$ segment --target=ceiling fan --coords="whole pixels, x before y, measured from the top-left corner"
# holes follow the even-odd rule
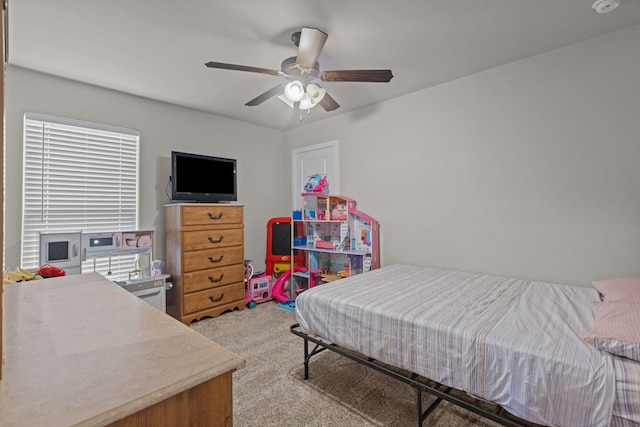
[[[298,48],[297,57],[290,57],[282,61],[280,70],[216,62],[208,62],[204,65],[210,68],[244,71],[284,77],[289,82],[284,82],[268,90],[249,101],[244,105],[251,106],[256,106],[275,96],[279,98],[290,106],[308,110],[318,104],[326,111],[333,111],[341,106],[324,89],[313,81],[317,80],[328,82],[389,82],[393,77],[391,70],[342,70],[320,71],[317,60],[329,35],[315,28],[303,27],[301,31],[294,33],[291,37],[293,42]]]

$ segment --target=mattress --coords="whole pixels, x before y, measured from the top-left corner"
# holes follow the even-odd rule
[[[607,426],[612,424],[616,399],[616,373],[627,375],[624,384],[635,388],[639,382],[636,369],[620,363],[614,367],[614,358],[582,340],[594,321],[589,302],[600,299],[596,289],[530,281],[473,273],[437,269],[408,265],[392,265],[310,289],[299,295],[296,301],[296,316],[301,330],[362,354],[496,403],[519,418],[546,425],[574,426],[579,425]],[[634,410],[616,405],[617,415],[628,412],[619,422],[629,419],[628,413]]]

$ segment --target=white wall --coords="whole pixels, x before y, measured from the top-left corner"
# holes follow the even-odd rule
[[[266,222],[273,217],[290,214],[290,149],[337,139],[341,142],[341,193],[356,199],[360,209],[381,221],[382,265],[404,262],[583,285],[605,277],[640,276],[640,168],[636,167],[640,148],[640,25],[612,34],[553,51],[360,110],[307,125],[284,133],[166,104],[10,67],[7,73],[6,104],[6,147],[5,266],[14,267],[19,263],[22,156],[22,113],[31,111],[135,128],[141,132],[141,226],[157,228],[159,258],[164,254],[163,211],[171,148],[238,158],[240,202],[246,205],[245,230],[246,256],[262,269],[266,242]],[[181,134],[188,129],[191,135],[186,140]]]
[[[341,186],[343,195],[355,198],[361,210],[381,222],[382,265],[402,262],[581,285],[607,277],[640,276],[640,114],[640,25],[612,34],[519,61],[351,113],[317,122],[286,132],[286,150],[336,139],[340,140]],[[338,89],[332,95],[340,102]]]
[[[290,198],[290,192],[281,190],[282,172],[284,167],[283,136],[280,132],[196,111],[75,82],[15,67],[8,67],[6,78],[5,105],[6,112],[5,247],[5,267],[15,268],[20,262],[22,167],[22,125],[24,112],[35,112],[138,129],[141,135],[140,166],[140,227],[156,229],[155,256],[164,260],[164,205],[168,203],[167,186],[170,173],[170,151],[175,150],[237,158],[239,203],[245,205],[245,258],[254,260],[257,268],[263,268],[266,248],[266,226],[268,219],[287,214],[286,204]]]

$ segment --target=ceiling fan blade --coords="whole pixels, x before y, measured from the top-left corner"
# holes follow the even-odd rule
[[[327,92],[319,103],[319,104],[326,112],[332,111],[340,107],[340,106]]]
[[[218,62],[208,62],[204,64],[210,68],[214,68],[231,70],[252,72],[273,75],[280,75],[283,73],[279,70],[269,69],[257,67],[248,66],[233,64],[224,63]]]
[[[253,99],[249,101],[244,105],[248,106],[255,106],[259,105],[269,99],[280,94],[283,90],[285,85],[284,83],[276,86],[270,89]]]
[[[332,71],[322,71],[319,76],[321,80],[325,81],[344,82],[389,82],[393,77],[391,70],[336,70]]]
[[[296,63],[301,66],[310,68],[314,67],[325,43],[328,36],[327,34],[317,29],[303,27],[301,32]]]

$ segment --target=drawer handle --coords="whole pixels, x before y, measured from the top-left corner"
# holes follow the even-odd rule
[[[221,212],[217,215],[214,215],[210,212],[207,213],[210,219],[214,220],[218,220],[222,218],[223,216],[223,212]]]
[[[224,254],[222,255],[218,258],[214,260],[212,257],[208,257],[209,261],[212,263],[216,263],[220,262],[224,258]]]
[[[209,298],[213,303],[218,302],[222,300],[224,296],[224,293],[222,293],[219,298],[216,298],[212,296],[209,296]]]
[[[208,278],[212,283],[216,283],[222,281],[223,277],[224,277],[224,273],[222,274],[221,274],[219,278],[215,279],[210,275],[209,274]]]
[[[222,242],[224,238],[224,235],[221,235],[219,239],[214,239],[210,236],[209,235],[208,240],[211,242],[209,243],[216,244]]]

